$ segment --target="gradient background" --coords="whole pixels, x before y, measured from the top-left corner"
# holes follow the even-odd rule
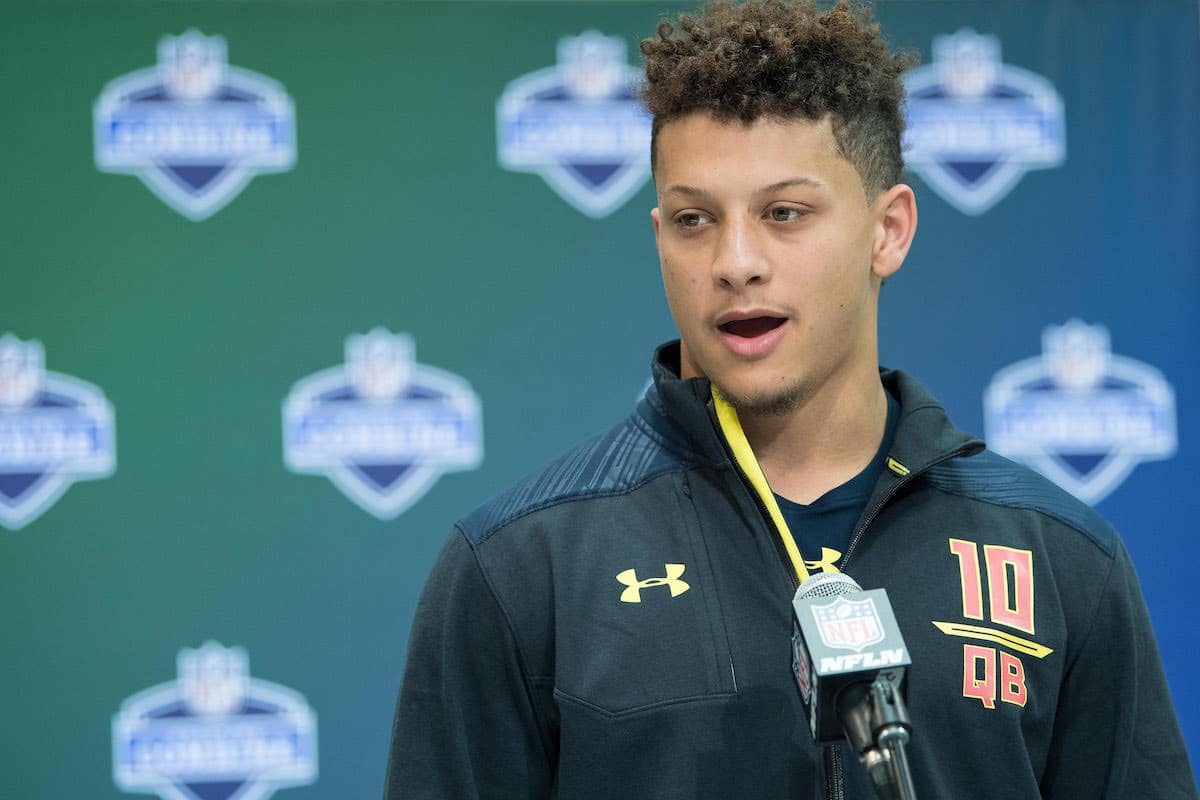
[[[566,447],[624,416],[645,383],[652,346],[674,335],[660,283],[648,212],[655,202],[650,184],[605,220],[590,219],[564,203],[535,175],[502,171],[496,162],[495,101],[510,79],[554,64],[556,39],[592,28],[627,39],[632,59],[660,16],[691,6],[666,2],[7,2],[0,11],[0,155],[0,329],[45,344],[47,368],[97,384],[116,408],[118,468],[110,479],[78,483],[45,515],[19,531],[0,530],[0,758],[4,798],[118,798],[111,776],[111,717],[129,694],[174,678],[176,652],[211,639],[248,649],[251,675],[303,692],[319,718],[320,778],[315,784],[279,793],[294,798],[371,798],[380,794],[391,716],[416,596],[453,521]],[[1031,172],[987,214],[966,217],[914,177],[921,217],[917,244],[881,298],[881,360],[920,377],[963,428],[982,433],[982,392],[997,369],[1040,353],[1042,328],[1077,317],[1109,327],[1114,352],[1162,369],[1176,391],[1180,445],[1174,459],[1141,465],[1098,509],[1121,530],[1138,568],[1193,761],[1200,755],[1200,691],[1188,672],[1198,653],[1192,589],[1200,579],[1195,418],[1200,280],[1197,5],[1193,2],[888,1],[876,5],[890,42],[929,54],[933,36],[966,26],[1001,37],[1003,61],[1048,77],[1065,99],[1068,159],[1060,168]],[[418,360],[465,377],[482,399],[486,454],[480,470],[446,476],[397,520],[382,522],[356,507],[323,478],[289,474],[282,463],[280,405],[295,380],[341,362],[344,338],[377,326],[414,335]],[[299,156],[292,172],[258,177],[226,208],[197,224],[171,210],[134,177],[100,173],[93,164],[92,105],[107,81],[154,63],[158,38],[191,28],[226,37],[229,63],[279,80],[295,101]]]

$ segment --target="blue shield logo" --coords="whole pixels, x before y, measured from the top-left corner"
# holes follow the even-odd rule
[[[166,800],[263,800],[279,789],[310,784],[317,779],[317,747],[315,714],[301,694],[277,684],[250,678],[246,651],[238,647],[226,648],[211,640],[196,650],[183,648],[178,655],[178,679],[143,691],[125,700],[113,720],[113,773],[116,786],[124,792],[153,793]]]
[[[10,333],[0,337],[0,525],[10,529],[20,529],[50,508],[74,481],[109,477],[116,469],[114,410],[99,388],[74,377],[45,371],[43,346],[37,341],[23,342]]]
[[[1043,355],[1018,362],[996,373],[986,391],[984,403],[985,425],[989,447],[1016,460],[1024,462],[1088,504],[1095,504],[1107,496],[1143,461],[1170,458],[1177,448],[1174,392],[1159,370],[1132,359],[1112,354],[1109,333],[1104,327],[1072,320],[1061,326],[1048,326],[1043,333]]]
[[[954,34],[934,38],[932,63],[909,72],[903,78],[907,95],[907,126],[903,141],[906,164],[938,194],[965,214],[981,215],[1010,192],[1027,171],[1061,166],[1066,153],[1063,101],[1049,80],[1027,70],[1001,63],[999,39],[964,29]]]
[[[504,169],[539,174],[556,193],[579,211],[594,218],[603,218],[620,207],[643,186],[650,175],[649,154],[651,119],[639,101],[635,87],[641,79],[641,71],[626,62],[626,43],[619,37],[607,37],[593,30],[558,40],[558,65],[532,72],[509,82],[497,104],[498,159]]]
[[[296,383],[283,404],[284,461],[292,473],[326,475],[352,502],[381,519],[393,519],[421,498],[444,473],[475,469],[482,462],[482,425],[479,399],[465,380],[444,370],[416,363],[413,337],[378,328],[363,336],[351,336],[346,340],[346,364],[319,372]]]
[[[230,202],[256,174],[291,170],[296,158],[294,110],[292,100],[278,83],[257,73],[227,65],[225,39],[189,30],[179,37],[165,36],[158,45],[158,65],[119,77],[107,84],[94,105],[95,161],[101,172],[135,174],[169,207],[196,222],[207,218]]]

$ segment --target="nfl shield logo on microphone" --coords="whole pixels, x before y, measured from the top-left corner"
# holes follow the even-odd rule
[[[884,640],[884,630],[873,599],[849,600],[844,597],[837,597],[833,602],[821,606],[813,605],[812,610],[822,642],[830,648],[852,650],[859,653],[865,648]]]

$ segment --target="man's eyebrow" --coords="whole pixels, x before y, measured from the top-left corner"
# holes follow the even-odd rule
[[[808,187],[820,189],[825,188],[825,183],[815,178],[800,176],[776,182],[763,187],[755,191],[755,194],[771,194],[785,189],[797,187]],[[662,191],[662,195],[682,195],[688,197],[694,197],[706,199],[713,197],[712,193],[704,189],[684,184],[670,184]]]
[[[804,186],[820,189],[826,187],[823,181],[813,178],[801,176],[788,179],[774,183],[762,188],[758,193],[773,193],[788,188]]]
[[[708,198],[712,196],[708,191],[692,186],[681,184],[670,184],[662,192],[663,195],[669,195],[674,194],[692,197]]]

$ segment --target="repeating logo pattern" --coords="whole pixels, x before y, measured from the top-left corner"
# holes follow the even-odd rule
[[[556,193],[578,210],[596,219],[611,214],[641,188],[650,175],[649,151],[651,119],[639,101],[635,88],[642,72],[627,63],[626,44],[620,37],[607,37],[593,30],[558,40],[558,65],[526,74],[509,83],[497,103],[498,159],[504,169],[539,174]]]
[[[158,65],[127,74],[108,83],[94,105],[95,161],[102,172],[135,174],[169,206],[195,222],[207,218],[230,202],[256,174],[291,170],[296,158],[294,104],[281,85],[266,76],[227,65],[225,39],[190,30],[178,37],[165,36],[158,45]]]
[[[1018,362],[996,373],[985,393],[985,427],[990,448],[1028,464],[1088,504],[1095,504],[1114,491],[1141,461],[1170,458],[1177,446],[1174,391],[1157,368],[1111,353],[1110,334],[1102,325],[1089,325],[1074,318],[1061,326],[1048,326],[1042,334],[1043,355]]]
[[[126,792],[153,793],[166,800],[262,800],[282,788],[310,784],[316,780],[318,771],[315,715],[301,694],[274,683],[250,678],[246,651],[238,647],[226,648],[211,640],[198,649],[182,649],[178,656],[178,679],[143,691],[125,700],[113,720],[113,767],[116,786]]]
[[[815,605],[811,608],[821,640],[827,647],[861,652],[864,648],[883,641],[885,637],[882,623],[873,599],[851,600],[839,595],[833,602],[823,605]]]
[[[952,35],[939,36],[934,39],[932,63],[905,74],[907,128],[904,136],[905,162],[944,199],[965,213],[975,215],[984,213],[1010,192],[1027,171],[1060,166],[1066,157],[1063,99],[1048,80],[1028,70],[1002,63],[998,38],[964,29]]]
[[[99,388],[76,378],[44,370],[44,347],[37,341],[24,342],[9,333],[0,338],[0,525],[10,529],[22,528],[50,508],[74,481],[109,477],[116,468],[114,410]]]
[[[392,519],[419,500],[444,473],[477,468],[482,460],[482,428],[480,402],[470,385],[457,375],[416,362],[413,337],[377,328],[364,336],[351,335],[346,342],[344,365],[323,370],[296,383],[283,404],[284,461],[288,469],[296,473],[325,475],[352,501],[381,519]]]

